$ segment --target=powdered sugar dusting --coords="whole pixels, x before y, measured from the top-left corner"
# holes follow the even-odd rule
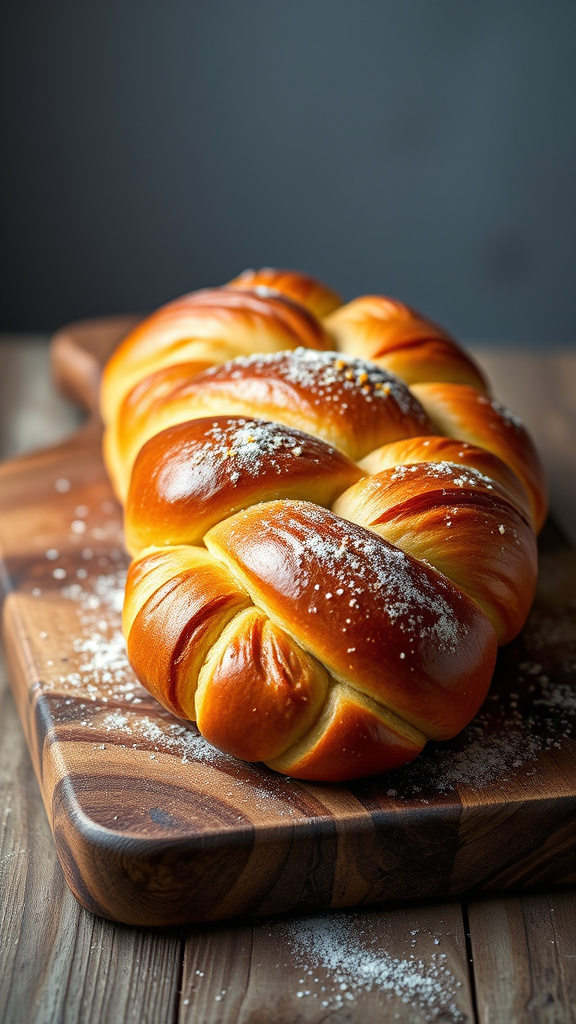
[[[298,565],[300,586],[313,592],[312,576],[324,575],[330,582],[330,605],[340,604],[352,609],[356,622],[371,619],[375,597],[378,612],[405,634],[407,642],[434,644],[441,651],[454,652],[467,635],[469,627],[453,607],[463,598],[441,574],[430,575],[398,548],[392,546],[370,532],[311,504],[302,502],[286,502],[258,520],[263,552],[267,552],[266,537],[271,536],[290,551],[292,562]],[[319,605],[315,597],[310,611]]]
[[[164,483],[171,501],[177,500],[180,493],[185,494],[203,484],[206,476],[213,481],[214,473],[226,470],[225,483],[235,485],[241,477],[247,475],[257,480],[265,471],[280,474],[290,473],[297,459],[299,464],[304,459],[318,464],[320,457],[334,451],[324,442],[303,432],[278,423],[255,419],[233,418],[214,421],[203,435],[186,448],[186,458],[180,458],[179,472],[171,475]],[[178,452],[184,451],[181,444]]]
[[[446,485],[452,485],[460,488],[469,487],[479,487],[490,490],[494,489],[495,481],[475,468],[467,467],[447,461],[440,461],[432,463],[413,463],[395,467],[390,479],[394,481],[403,480],[413,474],[441,481]]]
[[[446,965],[447,955],[439,949],[420,958],[415,952],[401,958],[385,949],[381,932],[376,926],[377,916],[339,913],[327,916],[310,917],[284,923],[280,927],[303,974],[295,997],[318,1002],[328,1013],[353,1006],[364,992],[378,992],[388,1000],[409,1005],[419,1011],[418,1020],[429,1021],[464,1022],[467,1018],[458,1005],[458,990],[462,986]],[[419,929],[412,933],[412,949],[416,946]],[[439,934],[433,941],[439,947],[441,939]]]
[[[234,465],[256,477],[261,472],[264,460],[268,460],[281,450],[301,453],[302,445],[306,440],[307,435],[275,423],[258,420],[237,421],[229,420],[224,428],[216,423],[207,433],[211,448],[219,459],[233,459]]]
[[[53,676],[53,682],[83,694],[87,699],[108,701],[111,697],[121,697],[125,700],[140,701],[145,692],[136,680],[127,658],[125,643],[121,630],[121,617],[126,576],[125,569],[119,567],[114,571],[89,577],[71,583],[60,590],[61,596],[75,606],[79,627],[78,634],[70,637],[70,646],[75,655],[74,662],[75,668],[66,673]]]
[[[202,379],[210,380],[213,376],[242,380],[245,376],[244,370],[250,370],[256,375],[268,375],[272,372],[275,377],[309,393],[315,405],[325,405],[329,403],[343,404],[354,395],[367,402],[391,400],[398,406],[403,415],[419,418],[424,426],[428,422],[424,411],[405,383],[397,377],[373,363],[357,358],[346,357],[336,352],[317,351],[305,348],[299,348],[293,351],[240,357],[206,371]]]
[[[537,650],[541,637],[546,638],[541,661],[529,656],[523,660],[518,649],[513,646],[501,650],[491,692],[479,713],[460,735],[448,743],[429,744],[417,760],[387,776],[389,794],[396,800],[427,802],[435,796],[464,788],[473,793],[498,792],[506,796],[511,778],[524,778],[526,787],[538,771],[538,761],[543,756],[551,756],[576,740],[576,626],[574,621],[568,631],[564,619],[561,638],[555,642],[553,659],[550,654],[554,623],[535,608],[520,641],[527,649]]]
[[[261,812],[296,813],[299,785],[256,766],[246,766],[214,750],[192,727],[182,724],[157,704],[137,682],[127,660],[121,629],[125,574],[123,555],[119,548],[118,508],[107,500],[93,512],[82,504],[70,510],[70,537],[59,539],[57,549],[45,538],[41,549],[44,577],[35,577],[29,591],[31,601],[44,601],[46,591],[57,590],[72,612],[65,619],[65,632],[55,638],[56,630],[38,629],[36,650],[50,649],[41,678],[41,690],[61,694],[63,713],[77,715],[82,728],[100,730],[100,734],[128,747],[176,756],[183,764],[226,765],[234,775],[230,791],[237,800],[249,774],[251,800],[257,792]],[[476,719],[450,743],[429,744],[415,762],[378,780],[354,783],[354,791],[365,792],[376,786],[388,792],[391,799],[425,804],[464,786],[471,792],[509,793],[509,779],[523,778],[527,787],[539,770],[539,759],[572,750],[576,734],[576,599],[573,595],[574,563],[553,548],[550,554],[544,546],[541,564],[540,586],[542,594],[519,640],[501,652],[492,691]],[[373,586],[371,572],[386,594],[386,580],[379,562],[383,545],[369,533],[347,523],[348,530],[322,536],[316,528],[308,539],[291,535],[300,558],[306,559],[309,553],[337,567],[339,579],[324,590],[311,588],[323,610],[344,601],[354,619],[362,613],[362,593]],[[410,579],[403,553],[388,547],[385,567],[403,598]],[[313,524],[332,514],[303,503],[289,503],[309,508]],[[429,611],[431,596],[425,592],[420,605],[408,602],[413,611]],[[404,613],[399,599],[391,607],[401,626]],[[565,593],[565,607],[548,596]],[[56,582],[53,568],[62,568],[66,574]],[[78,531],[72,524],[86,521],[86,531]],[[443,622],[442,603],[434,611]],[[434,636],[441,640],[445,622]],[[287,792],[294,801],[287,810]],[[453,643],[449,628],[445,643]],[[57,641],[61,658],[53,652]],[[419,633],[418,623],[408,624]],[[102,523],[100,513],[110,517]]]
[[[498,401],[490,398],[484,395],[478,395],[478,404],[489,405],[501,420],[505,426],[514,428],[519,432],[523,432],[525,428],[523,421],[518,415]]]
[[[97,723],[99,729],[115,736],[117,740],[128,740],[133,747],[138,746],[138,740],[149,746],[157,752],[170,753],[178,757],[182,763],[199,762],[206,764],[218,764],[228,757],[209,744],[195,729],[176,720],[172,716],[160,709],[154,717],[127,709],[110,711]]]

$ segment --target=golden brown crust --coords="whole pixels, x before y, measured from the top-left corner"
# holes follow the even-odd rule
[[[296,778],[335,782],[343,781],[391,770],[414,759],[424,747],[427,738],[365,695],[337,682],[329,692],[321,717],[309,732],[283,755],[267,762],[270,767]]]
[[[371,450],[397,438],[427,433],[429,422],[418,402],[403,383],[382,369],[358,359],[349,359],[332,352],[318,352],[303,348],[296,351],[243,357],[221,364],[176,384],[160,401],[140,410],[130,429],[130,445],[123,451],[123,476],[128,480],[134,454],[150,437],[171,426],[192,419],[227,415],[263,418],[305,431],[324,440],[356,460]]]
[[[130,478],[131,467],[142,445],[147,423],[152,423],[158,416],[167,399],[177,386],[209,368],[213,363],[204,359],[168,365],[138,381],[122,401],[118,413],[105,431],[103,444],[105,462],[115,493],[123,503],[126,499]]]
[[[163,307],[141,323],[122,342],[105,367],[102,384],[102,414],[106,425],[112,421],[124,397],[140,379],[165,366],[193,360],[204,360],[215,363],[243,354],[289,350],[302,345],[314,349],[325,350],[331,348],[331,341],[317,319],[301,306],[277,294],[259,295],[255,292],[223,289],[208,289],[187,295]]]
[[[313,726],[323,707],[328,689],[328,674],[322,664],[308,654],[283,630],[255,607],[242,612],[232,620],[213,647],[202,671],[196,697],[196,712],[198,726],[203,735],[217,746],[243,759],[268,761],[280,756],[297,742]]]
[[[362,476],[362,470],[342,453],[309,434],[272,422],[244,418],[211,417],[191,421],[169,428],[151,438],[141,450],[135,464],[126,506],[125,533],[127,549],[134,555],[149,545],[202,544],[204,535],[210,528],[229,516],[256,503],[281,498],[300,497],[324,506],[330,506],[338,495]]]
[[[198,676],[207,654],[229,621],[251,602],[245,592],[239,589],[226,569],[211,559],[204,549],[187,546],[156,550],[133,562],[128,573],[123,621],[129,659],[139,679],[162,704],[178,716],[195,720],[194,699]]]
[[[498,483],[508,498],[523,515],[531,516],[531,508],[527,490],[518,477],[507,464],[491,452],[470,443],[441,436],[432,435],[404,439],[391,443],[373,451],[360,461],[361,467],[368,476],[400,466],[422,463],[450,463],[470,468]]]
[[[439,739],[453,735],[469,721],[484,699],[494,665],[496,640],[493,628],[479,607],[443,576],[372,533],[312,504],[294,500],[257,505],[217,525],[205,537],[206,546],[215,559],[222,562],[253,601],[325,666],[334,677],[367,694],[426,735]]]
[[[529,437],[513,416],[486,396],[483,375],[443,330],[400,303],[373,295],[335,309],[338,297],[306,275],[266,269],[245,274],[225,288],[188,295],[153,315],[123,345],[107,369],[102,402],[109,420],[105,449],[117,491],[124,498],[135,463],[125,515],[129,549],[140,554],[129,570],[123,623],[130,659],[141,682],[174,714],[197,720],[202,733],[223,750],[301,778],[339,781],[395,767],[415,757],[428,738],[447,739],[460,730],[481,706],[492,676],[497,642],[508,642],[522,626],[535,585],[536,551],[533,522],[540,526],[547,506],[541,466]],[[352,354],[325,351],[332,341],[315,316],[324,313],[335,344]],[[389,372],[391,368],[416,385],[411,389]]]
[[[424,381],[451,381],[467,383],[481,390],[486,391],[486,382],[480,369],[445,330],[404,304],[385,296],[367,295],[353,300],[335,310],[324,322],[339,351],[373,361],[396,374],[408,384]]]
[[[435,567],[477,602],[489,618],[501,644],[510,642],[522,628],[534,597],[537,575],[537,552],[535,535],[528,519],[517,510],[498,483],[475,470],[447,462],[401,465],[363,479],[342,494],[332,508],[337,514],[371,530],[403,550]]]
[[[485,448],[503,460],[520,479],[527,491],[536,532],[541,529],[547,513],[547,491],[544,471],[536,449],[521,420],[499,402],[479,393],[469,385],[448,383],[428,383],[415,385],[412,390],[422,404],[439,433]]]
[[[266,267],[257,270],[247,269],[227,284],[228,288],[259,290],[264,296],[268,290],[282,294],[305,307],[318,319],[324,318],[341,305],[342,299],[337,293],[316,279],[299,271],[283,270]]]

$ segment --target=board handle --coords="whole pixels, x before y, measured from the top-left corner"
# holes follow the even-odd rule
[[[126,334],[142,319],[142,314],[126,314],[115,316],[92,318],[71,323],[59,329],[51,339],[50,354],[51,368],[54,381],[60,392],[77,403],[94,417],[99,417],[99,392],[102,369],[108,357]]]

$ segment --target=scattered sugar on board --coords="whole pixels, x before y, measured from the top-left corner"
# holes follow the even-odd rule
[[[447,794],[461,786],[476,792],[490,788],[506,791],[508,779],[521,773],[528,780],[535,772],[537,758],[542,752],[559,750],[564,743],[576,739],[576,622],[569,630],[564,623],[557,626],[565,645],[558,650],[558,659],[546,666],[533,658],[521,659],[512,655],[509,663],[504,652],[490,693],[482,709],[460,735],[448,743],[428,744],[419,758],[404,768],[387,774],[388,794],[396,800],[419,800],[424,803],[435,794]],[[524,643],[533,647],[546,637],[546,650],[559,645],[549,634],[553,626],[535,610],[525,630]]]
[[[496,786],[505,788],[507,779],[523,768],[527,777],[536,769],[531,767],[540,752],[554,749],[576,736],[576,614],[551,618],[535,608],[524,632],[527,651],[535,655],[514,661],[504,670],[502,686],[497,683],[480,713],[458,738],[446,744],[429,744],[416,762],[386,776],[387,792],[393,799],[426,802],[429,795],[447,793],[461,785],[474,790]],[[86,578],[83,570],[77,571],[78,582],[70,582],[72,571],[59,591],[63,598],[72,602],[78,615],[79,631],[69,639],[80,666],[66,675],[49,674],[47,683],[74,695],[75,699],[114,705],[116,699],[136,705],[150,698],[137,682],[127,661],[121,629],[121,615],[125,577],[119,549],[108,548],[109,557],[97,559],[93,549],[84,548],[80,554],[86,564],[103,561],[109,570]],[[211,747],[193,727],[184,726],[162,709],[136,719],[119,710],[108,712],[105,729],[129,736],[132,748],[143,744],[179,757],[184,764],[194,762],[231,766],[239,763]],[[237,779],[230,782],[231,792],[247,786],[260,794],[262,810],[278,797],[291,814],[290,793],[297,808],[298,785],[257,766],[242,766]],[[352,593],[360,595],[363,589],[362,561],[347,541],[336,548],[329,542],[316,541],[315,555],[345,561],[348,569],[353,569]],[[543,657],[553,648],[560,660],[547,668],[537,659],[540,651]],[[74,522],[87,518],[89,510],[83,505],[74,510]],[[60,553],[51,547],[45,555],[51,565],[60,560]],[[110,529],[92,528],[91,536],[111,537]],[[345,585],[335,590],[337,597],[349,596]],[[510,689],[510,680],[515,674],[518,693]],[[32,596],[41,597],[42,589],[34,586]],[[243,773],[252,774],[249,782]]]
[[[107,701],[114,696],[121,696],[125,699],[139,701],[143,692],[135,678],[127,658],[124,640],[121,630],[121,618],[125,581],[125,569],[118,567],[112,571],[70,583],[59,591],[62,597],[73,604],[78,618],[78,633],[70,637],[70,648],[75,654],[73,670],[54,677],[54,682],[85,696],[89,699]]]
[[[95,727],[101,735],[108,735],[118,745],[138,750],[154,750],[154,754],[169,754],[178,758],[183,765],[199,764],[225,770],[225,781],[220,783],[221,795],[230,799],[235,807],[249,806],[251,812],[256,810],[264,815],[273,814],[278,817],[301,815],[298,784],[258,765],[247,765],[211,746],[199,733],[195,725],[179,722],[160,706],[148,714],[132,708],[110,711],[95,721]]]
[[[382,914],[365,912],[343,912],[271,923],[266,939],[267,946],[276,951],[277,963],[271,968],[282,973],[281,989],[278,994],[284,1004],[292,1003],[293,1020],[299,1019],[308,1001],[315,1019],[348,1019],[351,1012],[362,1012],[366,1004],[366,994],[376,993],[384,1020],[405,1020],[407,1005],[414,1024],[443,1021],[447,1024],[463,1024],[469,1018],[459,1005],[462,982],[453,975],[448,966],[448,954],[441,951],[442,940],[452,933],[413,928],[405,936],[402,945],[416,951],[400,957],[386,948],[382,930]],[[184,1003],[190,1006],[196,993],[220,1003],[229,990],[215,986],[212,971],[198,967],[192,976]],[[382,997],[390,1006],[388,1015],[381,1001]],[[418,946],[426,948],[422,955],[418,955]]]
[[[121,630],[121,619],[126,573],[124,568],[125,556],[121,548],[121,526],[116,505],[105,499],[92,508],[74,503],[70,508],[69,539],[72,549],[66,552],[50,546],[44,553],[52,579],[60,583],[59,596],[72,604],[77,617],[78,629],[68,633],[61,654],[61,663],[66,664],[73,652],[74,669],[59,673],[52,671],[55,661],[49,658],[45,666],[51,670],[42,681],[44,689],[57,688],[86,700],[107,702],[115,696],[139,702],[144,692],[137,682],[128,662]],[[71,489],[59,479],[54,484],[56,490],[65,495]],[[42,597],[43,589],[35,586],[31,592],[36,599]],[[80,547],[88,538],[93,547]]]
[[[99,730],[105,730],[106,734],[113,733],[117,738],[126,737],[136,741],[139,739],[154,746],[155,751],[172,753],[183,759],[184,763],[198,761],[207,764],[219,764],[226,757],[205,741],[197,731],[175,720],[160,709],[158,714],[153,717],[126,710],[117,710],[107,713],[98,723]],[[133,743],[134,748],[138,743]]]

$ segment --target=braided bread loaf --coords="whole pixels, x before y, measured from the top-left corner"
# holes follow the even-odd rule
[[[306,275],[268,269],[246,272],[225,287],[192,293],[158,310],[124,340],[105,368],[102,391],[106,462],[115,490],[125,505],[125,541],[133,558],[125,591],[124,628],[129,657],[139,679],[172,713],[195,722],[206,739],[225,751],[300,778],[338,781],[382,771],[414,759],[429,738],[446,740],[462,729],[480,708],[490,684],[498,644],[510,641],[523,626],[534,594],[537,566],[535,535],[547,513],[544,477],[534,446],[519,420],[489,397],[482,372],[443,330],[396,301],[370,295],[343,305],[335,293]]]

